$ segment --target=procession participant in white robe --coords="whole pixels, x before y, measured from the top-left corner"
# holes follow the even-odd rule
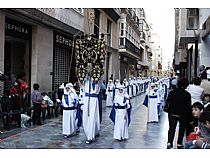
[[[140,77],[137,77],[136,83],[137,85],[137,95],[141,94],[140,93]]]
[[[153,83],[151,83],[151,86],[147,89],[145,98],[143,104],[144,105],[147,107],[148,107],[148,123],[157,123],[158,121],[158,109],[159,97],[157,89],[155,89],[155,84]]]
[[[128,92],[129,98],[131,99],[133,95],[132,92],[133,87],[132,83],[131,78],[129,78],[128,83],[129,88],[127,89],[129,89]]]
[[[87,137],[86,144],[89,144],[99,136],[100,128],[100,122],[99,103],[99,96],[100,88],[99,84],[96,84],[93,79],[88,76],[84,84],[84,91],[85,93],[83,110],[83,126],[86,137]]]
[[[136,95],[136,80],[134,76],[133,81],[133,97],[137,96]]]
[[[123,85],[127,94],[128,94],[129,90],[127,89],[129,88],[128,85],[129,87],[128,82],[126,78],[123,80],[122,86]]]
[[[114,88],[114,84],[112,80],[110,79],[107,85],[106,94],[107,95],[106,100],[106,106],[109,107],[113,105],[113,93],[115,86]]]
[[[64,94],[62,98],[63,114],[63,129],[62,133],[63,133],[65,138],[68,138],[70,135],[75,134],[76,130],[76,125],[75,118],[76,120],[76,115],[77,109],[76,111],[78,101],[78,97],[74,89],[73,90],[73,85],[71,83],[67,83],[64,89]]]
[[[114,129],[114,139],[123,140],[128,139],[129,135],[128,134],[128,127],[130,123],[131,106],[129,101],[128,94],[125,92],[124,87],[125,86],[120,86],[118,91],[119,91],[115,98],[114,102],[113,107],[110,114],[110,118],[114,123],[115,124]]]
[[[117,96],[118,91],[118,87],[122,86],[121,85],[119,79],[116,79],[115,83],[114,84],[115,87],[113,97],[113,101],[115,97],[116,94]]]
[[[80,131],[80,128],[82,124],[82,109],[81,108],[84,104],[84,95],[85,97],[84,89],[84,85],[81,84],[80,86],[80,90],[78,98],[79,98],[78,103],[76,117],[77,130],[76,131],[77,135]]]

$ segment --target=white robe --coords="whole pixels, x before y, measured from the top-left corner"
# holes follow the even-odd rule
[[[126,109],[116,109],[115,119],[114,134],[113,138],[116,139],[120,140],[123,139],[128,139],[129,135],[128,137],[128,117]],[[128,107],[126,108],[129,108],[129,102],[127,99],[125,103],[123,103],[124,97],[124,96],[117,95],[114,101],[114,103],[117,103],[121,105],[119,106],[125,106],[127,104]],[[126,116],[126,120],[125,118]]]
[[[114,92],[115,90],[115,96],[119,94],[118,93],[119,89],[117,89],[121,86],[120,82],[116,83],[115,82],[115,87]]]
[[[149,92],[147,89],[147,95],[149,95],[148,102],[148,122],[158,122],[158,103],[160,103],[158,91],[155,92],[154,90],[150,88]],[[155,96],[156,96],[158,97],[155,98],[151,98]]]
[[[106,106],[109,107],[107,106],[112,106],[113,104],[113,98],[114,84],[113,83],[109,83],[107,86],[106,93],[107,97],[106,98]]]
[[[132,87],[133,85],[131,80],[130,79],[129,83],[128,87],[129,85],[129,87],[128,93],[130,94],[128,94],[131,99],[132,97]]]
[[[99,110],[99,106],[98,97],[93,97],[85,96],[84,99],[83,116],[83,126],[85,134],[87,138],[87,140],[93,140],[98,133],[99,135],[100,127],[100,121]],[[90,94],[99,94],[100,90],[100,88],[98,84],[95,85],[95,89],[93,89],[92,84],[92,80],[91,82],[91,87]],[[89,93],[89,83],[88,79],[85,83],[84,88],[85,93]],[[89,112],[88,111],[88,106],[89,108]],[[88,112],[89,114],[88,116]]]
[[[135,98],[136,94],[136,89],[137,91],[136,87],[137,89],[136,85],[136,81],[134,79],[133,84],[133,95]]]
[[[64,110],[63,108],[63,128],[62,133],[65,135],[69,135],[73,134],[76,130],[76,124],[75,120],[76,116],[76,109],[72,110]],[[68,96],[69,104],[68,106],[65,101],[64,94],[62,98],[62,103],[63,107],[71,107],[75,106],[73,104],[74,99],[77,99],[77,97],[75,93],[71,92]]]

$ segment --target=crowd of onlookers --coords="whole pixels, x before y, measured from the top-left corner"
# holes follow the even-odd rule
[[[168,112],[169,124],[168,137],[167,148],[169,149],[173,147],[173,143],[177,124],[179,121],[179,128],[177,144],[177,148],[183,149],[184,148],[189,149],[193,148],[210,149],[210,82],[207,77],[207,71],[203,65],[199,67],[200,72],[198,77],[194,77],[191,85],[186,78],[181,78],[177,77],[173,80],[171,82],[173,90],[171,90],[166,101],[166,104],[169,108]],[[183,140],[185,134],[186,136],[185,146],[183,144]]]

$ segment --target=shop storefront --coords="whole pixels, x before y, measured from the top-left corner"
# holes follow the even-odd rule
[[[6,17],[5,18],[5,37],[4,58],[4,72],[9,78],[6,83],[5,81],[4,90],[4,94],[8,94],[10,88],[14,81],[17,77],[19,73],[24,73],[26,74],[25,79],[29,86],[30,85],[31,79],[30,80],[31,72],[31,37],[32,35],[31,30],[32,30],[31,26],[19,21]]]
[[[73,36],[68,36],[58,32],[54,31],[54,47],[53,72],[53,89],[65,82],[69,82],[73,83],[77,81],[76,75],[75,72],[75,64],[76,66],[75,59],[75,54],[73,48]]]

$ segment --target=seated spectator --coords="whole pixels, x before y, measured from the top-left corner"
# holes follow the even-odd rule
[[[207,67],[206,69],[207,77],[208,81],[210,81],[210,67]]]
[[[203,98],[202,102],[206,111],[210,111],[210,94],[205,94]]]
[[[53,106],[53,102],[47,94],[48,93],[42,92],[42,105],[41,103],[42,111],[42,120],[45,121],[46,109],[47,111],[48,117],[50,120],[51,116],[51,107]]]
[[[206,76],[201,76],[201,81],[202,79],[200,86],[201,87],[204,89],[204,92],[202,93],[206,94],[210,94],[210,81],[208,81]]]
[[[201,133],[201,137],[200,135],[199,138],[193,141],[193,145],[194,144],[196,148],[201,149],[210,149],[210,112],[208,111],[204,111],[200,117],[199,120],[200,125],[199,128]]]
[[[30,121],[30,117],[29,116],[25,114],[21,114],[21,128],[26,128],[26,124]]]
[[[192,126],[194,126],[194,132],[190,133],[187,139],[187,142],[185,144],[185,148],[188,149],[192,149],[196,147],[193,144],[193,140],[197,140],[196,139],[198,135],[199,137],[200,133],[198,126],[198,120],[202,113],[203,113],[204,107],[200,102],[195,102],[192,106],[192,113],[194,118],[195,118]]]

